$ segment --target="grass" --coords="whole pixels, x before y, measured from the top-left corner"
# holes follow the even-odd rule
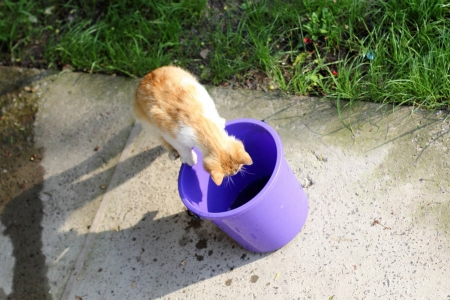
[[[292,0],[226,1],[186,0],[121,1],[112,3],[102,0],[77,1],[43,0],[39,1],[23,0],[15,1],[5,0],[0,3],[0,57],[4,65],[20,65],[59,68],[69,65],[76,70],[90,72],[140,77],[156,67],[171,64],[180,65],[198,75],[204,83],[237,85],[245,88],[272,89],[291,94],[311,95],[349,101],[350,105],[358,101],[369,101],[434,109],[450,109],[450,4],[445,0]],[[210,50],[205,60],[199,56],[200,50]]]

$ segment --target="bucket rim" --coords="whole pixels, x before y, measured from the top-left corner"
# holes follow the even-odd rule
[[[186,169],[191,167],[185,164],[181,165],[178,178],[178,192],[183,203],[187,208],[190,211],[202,219],[216,220],[225,219],[238,216],[246,212],[259,203],[270,190],[277,179],[281,168],[282,160],[284,158],[282,141],[278,134],[270,125],[263,121],[249,118],[240,118],[227,121],[226,123],[226,127],[237,124],[246,123],[256,125],[262,127],[270,134],[274,141],[276,148],[276,156],[277,154],[275,165],[272,174],[262,190],[250,201],[232,210],[221,212],[206,212],[199,210],[194,206],[191,203],[184,194],[181,182],[182,175]]]

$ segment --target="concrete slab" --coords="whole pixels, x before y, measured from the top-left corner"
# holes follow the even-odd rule
[[[288,245],[275,253],[253,254],[242,249],[208,222],[196,225],[185,215],[176,190],[176,180],[179,163],[170,162],[151,137],[141,134],[133,145],[134,152],[119,187],[115,190],[96,242],[68,298],[93,295],[101,300],[114,296],[123,299],[165,299],[216,298],[235,299],[262,298],[281,299],[328,298],[334,295],[337,299],[358,298],[425,298],[431,294],[445,296],[447,287],[442,279],[449,273],[448,229],[444,219],[436,222],[440,229],[429,223],[428,204],[435,205],[436,214],[448,214],[448,201],[445,193],[450,187],[445,179],[449,166],[443,158],[449,153],[445,147],[449,125],[440,116],[412,114],[409,108],[400,108],[393,114],[372,104],[363,104],[345,112],[340,121],[336,108],[329,102],[305,98],[279,98],[266,94],[215,88],[210,90],[221,114],[228,119],[243,117],[264,119],[278,131],[284,143],[286,156],[310,197],[310,217],[303,231]],[[436,138],[427,148],[417,146],[424,134],[427,139]],[[435,188],[426,185],[424,174],[428,174]]]
[[[273,94],[217,88],[209,89],[222,116],[228,119],[248,117],[266,120],[282,137],[286,158],[309,196],[310,211],[306,226],[291,243],[274,253],[256,254],[244,250],[208,221],[201,222],[188,218],[178,195],[176,183],[180,162],[170,162],[165,151],[132,120],[129,107],[136,81],[103,76],[92,76],[72,73],[62,75],[51,85],[38,117],[36,128],[39,144],[46,148],[42,166],[47,171],[41,196],[45,210],[42,235],[42,252],[46,255],[47,276],[50,283],[52,299],[112,299],[311,299],[401,299],[444,299],[450,295],[447,279],[450,275],[449,181],[450,123],[442,112],[413,112],[406,106],[393,111],[367,102],[342,111],[341,118],[332,102],[296,97],[280,97]],[[0,249],[9,249],[3,238]],[[5,262],[10,254],[3,254]]]

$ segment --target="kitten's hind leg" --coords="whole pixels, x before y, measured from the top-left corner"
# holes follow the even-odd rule
[[[161,136],[160,139],[163,146],[168,152],[168,155],[171,160],[175,160],[179,158],[180,156],[177,150],[170,144]]]
[[[173,139],[169,136],[161,136],[161,140],[164,140],[163,144],[169,152],[169,157],[171,157],[171,155],[176,155],[177,159],[179,156],[183,164],[184,162],[190,166],[196,165],[197,161],[197,156],[195,152],[189,147],[181,143],[175,139]],[[169,146],[171,150],[168,149]]]

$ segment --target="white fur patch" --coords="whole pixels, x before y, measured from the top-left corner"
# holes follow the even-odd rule
[[[177,135],[177,140],[178,142],[191,148],[197,145],[197,141],[196,136],[194,129],[185,125],[182,125]]]

